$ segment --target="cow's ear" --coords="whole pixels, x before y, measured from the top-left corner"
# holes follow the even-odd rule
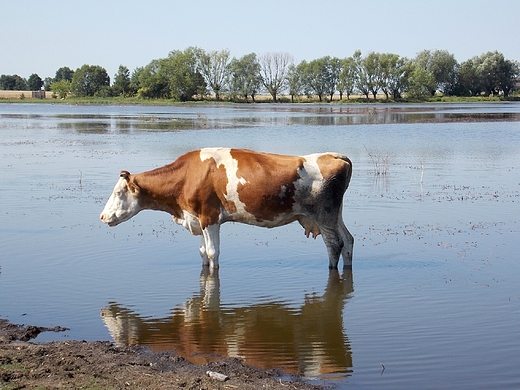
[[[124,170],[123,169],[120,173],[120,177],[126,179],[124,180],[129,181],[129,179],[130,173],[128,171]]]
[[[129,181],[128,184],[128,188],[132,194],[137,195],[139,194],[139,191],[140,189],[137,183],[134,182],[136,181]]]

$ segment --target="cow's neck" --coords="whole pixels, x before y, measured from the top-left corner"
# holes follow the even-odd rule
[[[178,198],[180,194],[180,176],[178,170],[171,164],[164,167],[134,175],[134,180],[140,188],[140,203],[143,208],[167,212],[175,216],[180,217],[182,213],[181,209],[178,203]]]

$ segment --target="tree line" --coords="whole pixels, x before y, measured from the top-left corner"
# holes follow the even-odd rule
[[[256,95],[267,92],[276,103],[281,95],[288,95],[293,102],[305,96],[310,99],[331,100],[338,93],[340,100],[349,99],[355,94],[364,96],[367,100],[376,98],[382,93],[386,99],[398,100],[403,98],[424,99],[439,93],[448,96],[509,95],[514,89],[520,75],[520,64],[516,61],[507,59],[498,51],[483,53],[459,64],[453,55],[445,50],[422,50],[413,60],[396,54],[371,52],[364,56],[358,49],[351,57],[339,58],[327,56],[295,64],[293,57],[289,53],[279,52],[268,53],[258,56],[254,52],[238,58],[232,57],[229,50],[206,51],[197,47],[190,47],[184,50],[171,51],[167,57],[153,60],[145,66],[138,67],[131,72],[126,66],[120,65],[111,85],[107,70],[100,66],[86,64],[75,70],[65,67],[58,69],[54,78],[41,79],[37,74],[32,74],[27,81],[18,75],[0,75],[0,90],[51,90],[57,98],[65,98],[70,95],[81,97],[106,97],[117,96],[150,99],[173,99],[179,101],[201,100],[210,97],[218,101],[222,100],[254,102]]]

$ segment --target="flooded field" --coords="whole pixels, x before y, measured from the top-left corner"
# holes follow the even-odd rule
[[[511,389],[520,387],[520,205],[520,103],[500,104],[423,105],[272,105],[139,107],[0,104],[0,316],[12,322],[71,328],[63,334],[43,334],[35,340],[111,340],[120,345],[146,345],[155,350],[173,350],[196,363],[227,356],[241,357],[248,364],[264,368],[275,367],[344,389],[391,388]],[[198,248],[199,240],[174,223],[166,213],[147,211],[112,229],[99,222],[99,215],[122,169],[135,173],[167,164],[191,149],[216,146],[238,147],[288,154],[336,151],[349,155],[355,170],[344,200],[343,220],[355,238],[353,271],[329,272],[326,249],[321,239],[307,239],[298,223],[270,230],[236,224],[223,225],[219,273],[203,273]]]

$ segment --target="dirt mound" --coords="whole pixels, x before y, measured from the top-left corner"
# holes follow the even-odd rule
[[[33,388],[52,389],[86,388],[120,389],[124,388],[135,389],[256,389],[260,388],[281,389],[322,389],[295,377],[291,382],[281,381],[277,378],[283,373],[275,370],[261,370],[245,365],[240,359],[230,358],[202,365],[195,365],[172,353],[153,353],[146,348],[138,347],[119,348],[108,342],[65,341],[44,343],[27,342],[43,331],[62,331],[67,329],[59,327],[50,328],[12,324],[5,320],[0,319],[0,388],[5,389]],[[220,381],[207,375],[208,371],[220,373],[227,377],[225,381]]]

